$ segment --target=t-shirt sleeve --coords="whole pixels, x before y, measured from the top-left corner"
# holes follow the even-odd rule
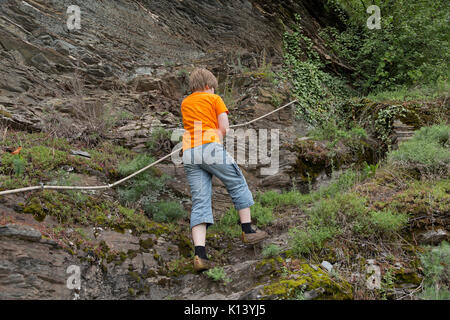
[[[229,113],[229,111],[225,104],[223,100],[219,95],[215,103],[215,110],[217,115],[219,115],[224,112]]]

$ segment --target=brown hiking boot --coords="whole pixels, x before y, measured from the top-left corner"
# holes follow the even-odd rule
[[[246,244],[255,244],[260,242],[268,237],[268,235],[266,232],[262,231],[257,231],[254,233],[246,233],[242,232],[241,237],[242,242]]]
[[[211,261],[201,258],[200,257],[196,255],[194,258],[194,270],[197,272],[207,270],[214,267],[214,265]]]

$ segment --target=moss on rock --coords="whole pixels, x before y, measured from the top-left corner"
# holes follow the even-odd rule
[[[337,300],[352,299],[352,288],[350,284],[342,279],[339,283],[329,277],[327,273],[319,268],[315,269],[307,264],[302,264],[298,271],[290,272],[277,281],[264,287],[263,291],[266,296],[274,297],[274,296],[280,299],[295,299],[300,292],[322,288],[324,291],[317,299],[335,299]]]

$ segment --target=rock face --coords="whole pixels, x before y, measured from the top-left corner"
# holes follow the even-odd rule
[[[88,129],[80,115],[97,103],[110,105],[107,112],[126,111],[134,115],[146,116],[157,111],[172,113],[175,117],[167,117],[172,127],[180,125],[179,112],[180,99],[187,93],[186,74],[195,66],[207,66],[219,75],[219,80],[225,80],[230,70],[248,67],[258,68],[263,61],[276,63],[280,58],[283,28],[276,18],[277,13],[283,18],[286,25],[291,21],[294,13],[302,13],[307,32],[314,33],[318,23],[316,19],[324,18],[316,14],[323,4],[285,3],[279,6],[266,1],[227,1],[227,3],[189,0],[180,2],[166,1],[119,1],[107,4],[85,0],[56,2],[7,0],[2,2],[0,28],[0,110],[0,120],[8,125],[33,130],[42,130],[58,124],[68,132],[60,132],[72,138],[72,131],[82,132]],[[78,5],[81,10],[81,30],[68,30],[66,9],[69,5]]]
[[[0,299],[53,299],[57,297],[60,299],[70,299],[72,295],[71,291],[66,287],[66,282],[65,267],[70,265],[72,258],[69,253],[59,250],[54,243],[42,241],[40,232],[32,228],[14,224],[10,224],[0,228]]]

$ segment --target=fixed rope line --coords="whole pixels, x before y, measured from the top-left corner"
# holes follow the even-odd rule
[[[167,159],[173,155],[181,151],[183,148],[178,148],[174,150],[174,151],[143,168],[133,173],[126,177],[111,184],[96,186],[60,186],[46,185],[42,184],[39,186],[35,186],[16,189],[10,190],[0,191],[0,196],[17,193],[19,193],[37,190],[98,190],[109,189],[123,183],[137,175],[145,171],[159,163]],[[289,103],[278,108],[264,115],[250,121],[240,124],[230,126],[230,128],[235,128],[245,126],[255,122],[264,118],[289,106],[297,102],[297,99]]]

